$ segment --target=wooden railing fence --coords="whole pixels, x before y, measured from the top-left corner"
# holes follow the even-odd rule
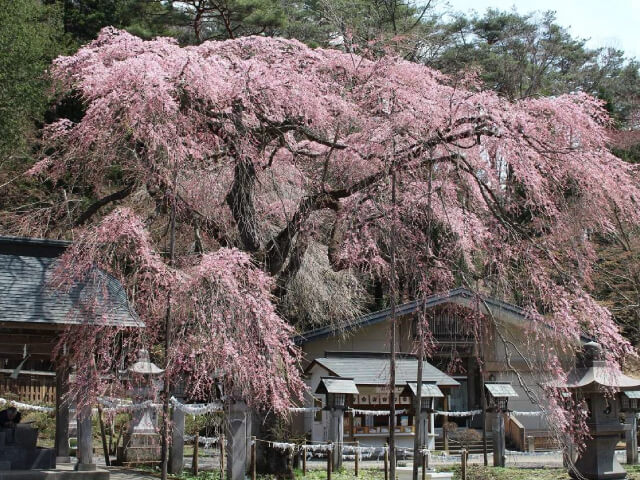
[[[505,436],[513,445],[518,451],[526,451],[526,432],[525,428],[522,423],[519,422],[517,418],[513,417],[514,416],[505,415]]]
[[[55,383],[55,378],[46,377],[40,378],[29,377],[14,379],[7,377],[0,377],[0,397],[13,400],[40,405],[47,404],[51,405],[55,403],[56,394]]]

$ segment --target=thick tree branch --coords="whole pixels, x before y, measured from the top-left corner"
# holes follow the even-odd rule
[[[309,239],[307,233],[301,232],[297,235],[294,247],[292,249],[287,266],[283,269],[278,277],[274,294],[277,298],[282,299],[286,293],[286,288],[288,283],[297,273],[301,268],[303,259],[309,244]]]
[[[260,248],[260,243],[257,230],[256,214],[253,202],[253,192],[256,180],[256,172],[253,163],[248,159],[238,159],[235,168],[234,180],[231,188],[226,197],[226,201],[230,208],[238,230],[244,249],[249,252],[257,252]]]
[[[297,210],[291,219],[278,235],[270,240],[265,249],[266,254],[265,261],[268,272],[273,275],[277,274],[282,268],[290,252],[294,236],[299,232],[300,228],[312,212],[328,208],[334,210],[338,209],[338,198],[334,198],[332,194],[328,193],[319,193],[319,194],[304,198],[300,203]]]
[[[134,191],[136,183],[132,182],[125,186],[125,188],[106,196],[96,201],[85,210],[75,222],[75,226],[81,226],[86,222],[103,207],[113,202],[125,199],[127,197]]]

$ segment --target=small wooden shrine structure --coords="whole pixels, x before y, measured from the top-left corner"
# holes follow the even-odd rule
[[[58,463],[69,462],[69,404],[62,399],[68,391],[69,371],[65,366],[53,364],[52,352],[58,341],[60,332],[67,328],[96,321],[90,310],[84,307],[89,301],[93,305],[99,304],[100,321],[108,325],[136,328],[144,326],[128,304],[126,294],[120,283],[108,274],[99,271],[90,281],[76,285],[67,292],[60,292],[52,289],[50,282],[56,263],[70,243],[62,241],[12,237],[0,237],[0,396],[11,395],[23,402],[34,403],[55,403],[56,426],[55,455]],[[86,463],[85,469],[91,470],[93,464],[91,447],[84,444],[91,439],[90,417],[88,422],[78,428],[79,456],[80,463]]]

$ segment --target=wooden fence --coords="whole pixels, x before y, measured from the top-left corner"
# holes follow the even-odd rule
[[[8,399],[17,400],[26,403],[31,403],[39,405],[47,404],[54,405],[56,392],[55,385],[55,377],[35,376],[26,376],[22,375],[17,379],[12,379],[7,376],[0,377],[0,397]]]

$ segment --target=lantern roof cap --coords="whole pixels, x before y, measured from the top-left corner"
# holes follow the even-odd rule
[[[429,397],[432,398],[440,398],[445,397],[443,393],[437,385],[435,381],[430,382],[426,381],[422,381],[421,396],[423,398]],[[417,382],[407,382],[407,385],[404,390],[402,395],[405,395],[410,392],[414,397],[417,396],[418,389],[417,386]]]
[[[599,386],[616,388],[622,390],[630,390],[640,388],[640,380],[628,376],[608,365],[598,365],[586,368],[577,368],[568,373],[567,382],[553,381],[547,385],[557,388],[566,388],[570,389],[581,388],[594,384]]]
[[[125,372],[138,374],[143,375],[158,375],[164,372],[164,370],[160,368],[152,362],[151,363],[149,352],[145,349],[140,349],[138,352],[138,357],[136,361],[130,366],[125,370]]]
[[[575,368],[569,372],[566,382],[558,381],[551,381],[546,385],[557,388],[566,388],[570,389],[583,388],[592,385],[614,388],[621,390],[632,390],[640,388],[640,379],[635,379],[624,374],[614,365],[607,362],[603,351],[601,345],[595,342],[589,342],[583,346],[583,352],[578,357]]]
[[[358,394],[359,392],[353,379],[354,378],[334,377],[321,377],[321,380],[315,392],[318,394]]]
[[[490,394],[495,398],[504,398],[517,397],[519,396],[514,389],[512,385],[508,382],[486,382],[485,387]]]

